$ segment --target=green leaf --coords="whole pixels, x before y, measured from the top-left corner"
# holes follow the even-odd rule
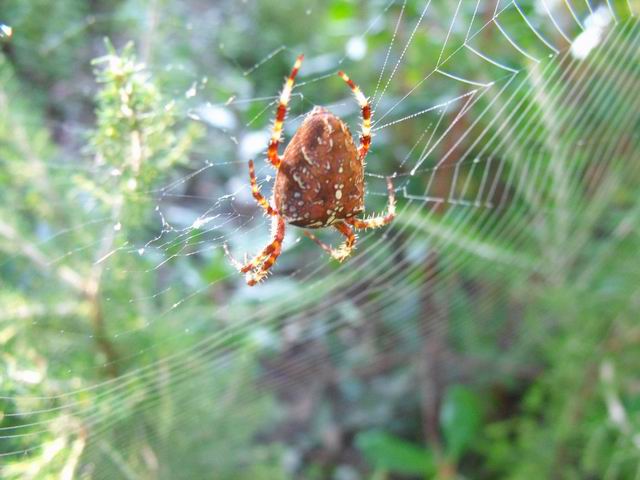
[[[427,475],[435,473],[433,455],[423,447],[406,441],[388,433],[377,430],[371,430],[357,434],[355,442],[357,447],[374,469],[406,474]]]
[[[353,18],[354,14],[356,11],[356,7],[354,4],[340,0],[332,3],[329,10],[329,15],[332,20],[337,21],[349,19]]]
[[[482,410],[480,402],[476,394],[466,387],[460,385],[456,385],[449,388],[445,394],[440,416],[440,423],[446,441],[447,453],[455,460],[459,459],[477,435],[480,429],[482,421]]]

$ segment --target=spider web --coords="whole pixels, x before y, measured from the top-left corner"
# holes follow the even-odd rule
[[[81,381],[84,372],[68,371],[45,396],[30,395],[29,384],[46,381],[47,371],[16,365],[9,376],[22,388],[1,398],[14,406],[3,415],[16,423],[0,427],[0,439],[17,445],[1,454],[11,459],[43,452],[54,458],[62,447],[83,452],[86,463],[112,463],[108,469],[93,471],[95,478],[136,475],[120,463],[130,446],[127,439],[109,436],[114,429],[132,433],[126,419],[165,415],[172,434],[150,429],[135,433],[154,448],[142,469],[191,448],[188,429],[205,421],[211,429],[204,441],[213,451],[224,448],[217,431],[253,418],[270,419],[278,410],[267,401],[270,392],[298,394],[327,364],[350,360],[359,368],[383,360],[401,338],[435,339],[449,334],[453,324],[478,322],[477,331],[507,328],[491,311],[508,283],[524,297],[535,277],[561,282],[587,252],[588,237],[582,233],[606,215],[621,186],[637,177],[638,139],[638,29],[632,2],[415,1],[372,2],[361,21],[346,23],[333,46],[317,45],[314,33],[292,45],[285,37],[266,40],[268,53],[248,69],[231,44],[234,35],[243,35],[239,22],[218,35],[209,26],[226,21],[219,11],[177,27],[171,14],[151,5],[148,9],[155,34],[191,39],[194,55],[216,43],[217,51],[208,54],[238,65],[233,80],[223,78],[198,60],[189,65],[164,62],[160,41],[143,43],[138,49],[153,75],[173,78],[171,94],[181,107],[183,120],[203,124],[208,130],[187,167],[141,195],[151,201],[154,230],[116,245],[105,238],[126,234],[118,217],[99,218],[53,231],[35,244],[36,250],[54,253],[44,261],[48,270],[66,273],[75,260],[88,254],[107,276],[137,278],[141,285],[124,298],[104,298],[111,319],[129,305],[140,305],[139,317],[108,325],[109,341],[126,354],[87,369],[97,372],[114,366],[118,374],[109,380]],[[221,261],[223,243],[237,252],[257,253],[269,240],[269,223],[252,201],[246,162],[256,158],[258,179],[266,197],[275,173],[263,160],[279,92],[262,96],[260,83],[278,84],[266,74],[290,63],[300,49],[307,56],[294,90],[284,134],[285,144],[313,106],[322,104],[357,128],[359,107],[335,75],[340,68],[348,72],[369,96],[373,111],[373,141],[366,168],[367,213],[383,210],[386,200],[384,177],[392,176],[398,202],[398,216],[390,228],[361,233],[353,258],[338,267],[301,235],[302,231],[288,226],[283,252],[267,282],[251,289],[233,269],[222,267],[207,279],[200,272]],[[56,342],[43,342],[50,370],[61,371],[76,351],[94,349],[94,334],[72,326],[48,333]],[[258,377],[248,364],[255,352],[274,352],[331,335],[339,339],[333,350],[299,352],[280,374],[268,371]],[[65,251],[57,250],[58,240],[79,231],[98,231],[100,235]],[[76,159],[72,164],[47,160],[47,169],[83,170],[99,179],[105,172]],[[630,224],[637,230],[637,212],[631,209],[607,224],[612,233]],[[540,331],[523,321],[502,336],[507,343]],[[605,265],[611,252],[598,252],[577,281]],[[357,341],[373,321],[380,329],[373,345]],[[74,138],[87,135],[86,125],[56,124]],[[26,239],[16,257],[39,260]],[[460,275],[468,279],[465,295],[453,295]],[[41,307],[64,318],[65,303]],[[18,240],[11,229],[0,222],[3,237]],[[126,348],[145,336],[150,340],[134,351]],[[334,243],[339,240],[328,232],[321,238]],[[61,32],[58,47],[73,33]],[[166,438],[182,439],[178,447]],[[505,366],[511,353],[504,347]],[[38,328],[37,317],[28,328]]]

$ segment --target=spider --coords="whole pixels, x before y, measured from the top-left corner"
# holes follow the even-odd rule
[[[277,170],[271,203],[262,196],[257,184],[253,160],[249,160],[249,172],[252,194],[256,201],[272,219],[272,241],[255,257],[243,264],[232,258],[225,244],[225,250],[232,263],[246,278],[247,284],[253,286],[265,278],[281,252],[286,223],[308,229],[315,229],[332,226],[346,238],[339,247],[334,248],[320,241],[312,233],[305,231],[306,235],[337,261],[342,262],[351,254],[356,242],[356,236],[353,230],[379,228],[390,223],[395,215],[395,196],[391,179],[387,176],[388,200],[387,214],[362,219],[355,217],[364,211],[364,161],[371,143],[371,108],[365,96],[356,84],[341,70],[338,74],[352,90],[362,111],[362,132],[358,149],[348,128],[342,120],[323,107],[317,106],[308,114],[281,156],[278,151],[288,104],[296,76],[302,64],[303,55],[299,55],[281,93],[267,153],[268,161]]]

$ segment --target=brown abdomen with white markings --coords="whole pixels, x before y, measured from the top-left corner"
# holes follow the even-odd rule
[[[277,172],[274,189],[275,205],[278,212],[288,223],[305,228],[321,228],[364,212],[364,178],[363,165],[348,127],[337,117],[322,107],[316,107],[308,115],[289,143],[284,153],[282,162]]]

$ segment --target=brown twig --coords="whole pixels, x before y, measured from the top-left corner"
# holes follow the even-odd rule
[[[107,373],[113,377],[119,375],[116,366],[118,356],[114,347],[107,336],[104,318],[99,293],[103,266],[99,265],[93,270],[91,278],[87,281],[76,271],[68,266],[53,267],[48,258],[37,246],[19,235],[16,229],[10,224],[0,221],[0,237],[6,239],[15,247],[18,254],[32,262],[38,269],[46,274],[52,274],[86,300],[89,304],[89,317],[91,321],[94,337],[97,345],[107,359]],[[108,241],[106,247],[112,245],[113,241],[112,237],[107,236]]]

